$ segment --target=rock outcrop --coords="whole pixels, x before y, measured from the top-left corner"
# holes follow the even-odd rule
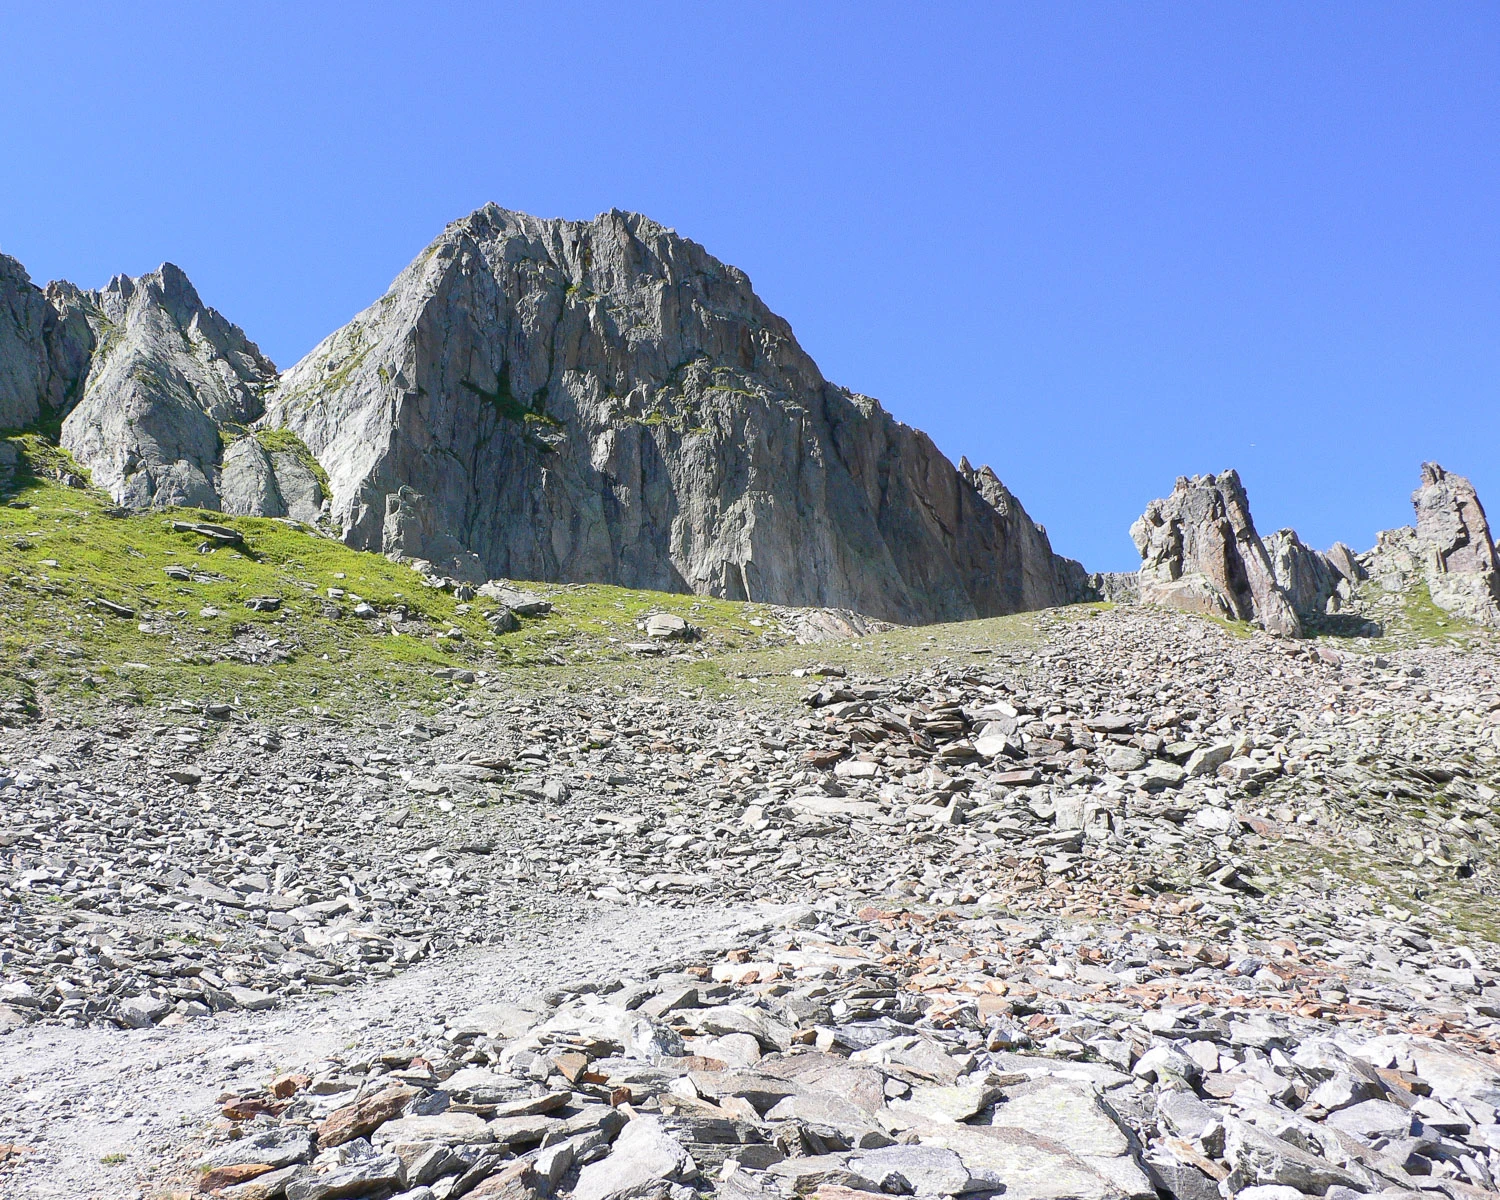
[[[1301,618],[1305,619],[1319,615],[1341,613],[1354,599],[1353,588],[1367,576],[1352,550],[1341,542],[1325,553],[1307,547],[1293,529],[1282,529],[1263,539],[1277,584]]]
[[[222,511],[232,514],[289,517],[307,523],[316,523],[323,513],[325,497],[320,468],[299,441],[281,431],[262,431],[236,438],[224,451],[217,488]]]
[[[35,423],[40,416],[43,398],[49,390],[50,365],[45,335],[49,307],[41,290],[34,286],[21,264],[9,256],[0,255],[0,429],[21,428]]]
[[[1431,462],[1422,466],[1422,486],[1412,495],[1417,524],[1378,533],[1376,547],[1362,555],[1340,542],[1324,553],[1310,548],[1290,528],[1257,538],[1243,489],[1235,473],[1178,480],[1171,498],[1155,501],[1130,531],[1144,560],[1138,576],[1141,600],[1216,615],[1258,620],[1273,632],[1291,632],[1285,615],[1288,608],[1299,624],[1322,617],[1363,611],[1355,589],[1371,577],[1387,592],[1406,593],[1424,586],[1437,606],[1470,621],[1500,626],[1500,563],[1484,511],[1471,483]],[[1092,577],[1095,590],[1104,591],[1103,577]]]
[[[1425,578],[1434,603],[1453,614],[1488,624],[1500,624],[1500,568],[1485,512],[1469,479],[1448,473],[1437,463],[1423,463],[1421,487],[1413,494],[1417,539],[1423,553]]]
[[[993,615],[1066,602],[1085,588],[1083,569],[1052,554],[1046,535],[989,471],[956,470],[925,435],[896,421],[873,400],[827,383],[783,322],[760,301],[744,274],[642,216],[612,212],[589,222],[542,220],[488,206],[449,226],[394,282],[387,294],[286,372],[268,404],[267,422],[296,431],[330,475],[333,511],[351,545],[428,560],[444,573],[586,581],[852,610],[887,619],[920,622]]]
[[[62,423],[62,443],[120,503],[133,507],[186,505],[217,509],[221,507],[216,484],[226,428],[248,425],[263,414],[262,393],[276,378],[275,366],[237,328],[204,304],[182,270],[165,263],[159,270],[136,279],[119,275],[99,292],[54,287],[54,305],[61,313],[79,312],[94,333],[94,346],[79,398]]]
[[[1143,562],[1139,572],[1140,600],[1145,603],[1158,603],[1203,614],[1260,623],[1269,633],[1300,637],[1303,627],[1291,601],[1278,584],[1269,553],[1255,530],[1245,491],[1235,470],[1220,474],[1178,478],[1171,496],[1153,501],[1130,530]]]
[[[1379,533],[1376,548],[1361,558],[1366,568],[1387,591],[1404,591],[1425,584],[1435,605],[1459,617],[1487,625],[1500,625],[1500,566],[1485,512],[1469,479],[1449,473],[1436,463],[1423,463],[1421,487],[1411,495],[1417,523]]]
[[[287,431],[269,430],[252,437],[248,428],[264,415],[263,395],[277,377],[276,368],[240,330],[203,302],[183,271],[169,263],[139,279],[120,275],[99,291],[85,291],[63,281],[38,290],[16,260],[0,256],[0,428],[19,428],[61,418],[61,442],[119,503],[132,507],[187,505],[235,513],[317,520],[324,500],[319,468],[304,447]]]
[[[94,346],[94,337],[86,322],[75,312],[60,310],[53,300],[52,290],[45,292],[33,284],[20,262],[0,253],[0,429],[21,429],[58,414],[75,398]]]
[[[873,400],[829,383],[739,271],[643,216],[613,212],[589,222],[542,220],[488,206],[447,228],[375,303],[282,376],[239,329],[203,303],[183,272],[170,264],[137,279],[120,276],[98,292],[59,282],[40,292],[14,260],[0,259],[0,426],[62,418],[62,443],[123,506],[183,506],[312,520],[329,511],[349,544],[431,564],[434,572],[465,581],[500,577],[595,582],[854,611],[879,619],[922,622],[1005,614],[1091,597],[1083,567],[1053,554],[1047,536],[989,468],[954,467],[924,434],[896,421]]]

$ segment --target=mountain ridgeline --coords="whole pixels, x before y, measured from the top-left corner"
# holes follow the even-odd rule
[[[386,294],[281,374],[240,330],[202,302],[183,273],[169,264],[137,280],[121,276],[96,293],[58,282],[38,290],[17,262],[0,256],[0,428],[60,422],[61,442],[121,504],[133,507],[183,506],[320,521],[352,546],[428,563],[432,571],[471,581],[494,577],[611,584],[805,606],[838,607],[912,624],[1047,608],[1091,595],[1083,567],[1053,553],[1046,535],[988,467],[953,466],[926,435],[895,420],[874,400],[829,383],[741,272],[648,218],[613,211],[588,222],[538,219],[489,205],[452,224],[398,276]]]

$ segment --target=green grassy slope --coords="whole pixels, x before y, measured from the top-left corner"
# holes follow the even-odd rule
[[[33,706],[45,696],[132,704],[179,700],[189,703],[229,702],[271,713],[317,708],[345,714],[367,700],[421,699],[445,694],[444,668],[501,671],[512,668],[555,670],[576,661],[630,661],[626,644],[643,640],[635,621],[649,612],[678,612],[704,633],[703,639],[682,649],[696,658],[785,640],[763,606],[610,587],[537,585],[556,607],[549,616],[524,620],[518,632],[494,636],[482,617],[494,602],[481,598],[464,605],[403,564],[350,548],[291,523],[184,509],[124,514],[97,490],[67,486],[53,476],[83,473],[61,452],[35,436],[3,439],[23,452],[27,464],[0,501],[0,705]],[[174,532],[173,523],[187,521],[226,525],[243,535],[243,546],[216,544],[196,533]],[[254,597],[277,597],[281,607],[266,613],[245,607]],[[353,611],[361,599],[379,611],[376,619],[359,619]],[[187,569],[192,579],[172,578],[167,568]],[[102,601],[131,610],[123,616]]]

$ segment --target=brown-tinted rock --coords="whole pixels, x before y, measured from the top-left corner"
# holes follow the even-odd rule
[[[349,1104],[334,1110],[318,1127],[318,1141],[321,1148],[336,1146],[355,1138],[367,1136],[386,1121],[398,1117],[417,1090],[402,1084],[394,1084],[377,1092],[370,1093]]]
[[[243,1183],[271,1172],[274,1168],[268,1163],[245,1163],[216,1168],[205,1173],[199,1181],[199,1190],[211,1193],[223,1188]]]

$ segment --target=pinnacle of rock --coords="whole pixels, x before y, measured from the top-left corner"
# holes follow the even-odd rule
[[[1303,626],[1292,604],[1277,581],[1270,556],[1255,529],[1247,497],[1237,473],[1231,469],[1220,474],[1179,478],[1169,498],[1154,500],[1129,531],[1143,559],[1139,575],[1141,600],[1241,621],[1255,621],[1274,634],[1300,637]]]
[[[1500,567],[1485,512],[1469,479],[1451,474],[1435,463],[1422,464],[1422,485],[1412,496],[1416,517],[1416,536],[1423,558],[1424,572],[1432,599],[1440,607],[1486,624],[1500,624]]]

